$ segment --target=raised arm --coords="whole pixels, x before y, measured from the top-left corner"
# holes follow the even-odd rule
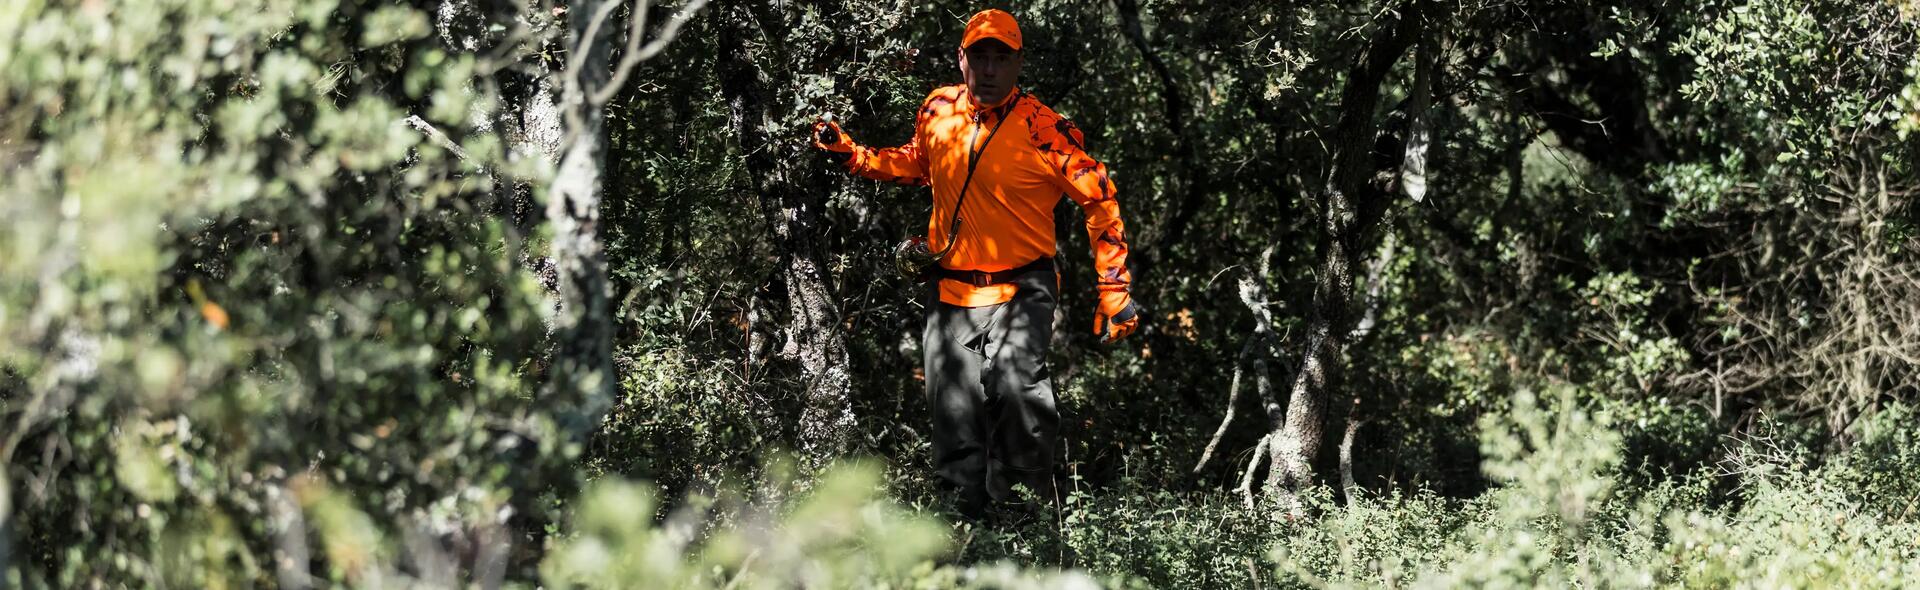
[[[835,122],[823,121],[815,124],[815,146],[844,158],[847,170],[856,175],[877,180],[920,186],[928,184],[928,168],[926,156],[921,147],[920,131],[931,113],[930,106],[938,94],[928,97],[919,110],[914,128],[915,132],[906,144],[896,147],[875,149],[853,142]]]
[[[1086,154],[1083,135],[1070,121],[1044,109],[1030,123],[1034,143],[1053,171],[1054,183],[1086,211],[1086,222],[1097,278],[1098,303],[1094,330],[1107,341],[1123,338],[1138,328],[1138,311],[1130,296],[1132,277],[1127,265],[1128,251],[1124,224],[1113,186],[1105,166]]]

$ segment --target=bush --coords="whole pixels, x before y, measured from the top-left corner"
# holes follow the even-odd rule
[[[1541,409],[1528,395],[1517,396],[1510,416],[1485,422],[1482,434],[1487,473],[1504,485],[1483,496],[1463,501],[1433,496],[1363,498],[1351,507],[1334,507],[1318,494],[1321,518],[1282,535],[1273,552],[1283,577],[1295,583],[1338,586],[1499,587],[1830,587],[1900,587],[1920,574],[1920,549],[1913,542],[1920,529],[1907,515],[1884,509],[1888,491],[1912,489],[1920,480],[1915,471],[1882,471],[1912,459],[1911,447],[1889,444],[1912,430],[1900,424],[1908,410],[1898,407],[1863,427],[1863,443],[1820,469],[1808,469],[1796,451],[1750,441],[1729,448],[1729,465],[1739,465],[1740,500],[1721,510],[1705,507],[1715,475],[1703,471],[1660,480],[1640,489],[1620,489],[1614,473],[1620,436],[1606,423],[1581,412],[1567,392],[1552,409]]]
[[[657,491],[648,485],[613,479],[593,483],[575,505],[570,533],[557,543],[541,565],[542,580],[554,588],[1086,588],[1096,587],[1085,576],[1071,572],[1026,570],[1007,564],[972,567],[941,566],[935,563],[954,547],[948,528],[937,518],[905,509],[884,497],[879,468],[867,462],[833,466],[816,483],[789,479],[760,487],[752,502],[743,502],[737,494],[723,494],[717,499],[694,495],[660,521]],[[776,465],[769,473],[789,471]]]

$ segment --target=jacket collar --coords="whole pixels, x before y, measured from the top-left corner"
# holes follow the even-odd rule
[[[969,89],[965,89],[963,84],[963,92],[967,95],[963,101],[963,113],[970,117],[978,116],[982,111],[1002,116],[1024,94],[1024,90],[1018,86],[1011,90],[1000,102],[989,105],[981,105]]]

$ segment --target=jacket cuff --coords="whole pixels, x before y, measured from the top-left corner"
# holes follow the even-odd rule
[[[1116,322],[1124,321],[1123,317],[1130,318],[1138,314],[1137,309],[1128,292],[1123,290],[1102,290],[1099,294],[1098,311]]]
[[[869,154],[870,150],[864,146],[855,144],[852,150],[847,152],[847,157],[844,161],[843,165],[848,173],[857,173]]]

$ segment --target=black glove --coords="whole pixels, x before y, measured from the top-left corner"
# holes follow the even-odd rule
[[[824,152],[826,160],[838,165],[844,165],[851,156],[856,146],[840,129],[837,124],[829,121],[819,121],[814,126],[814,146]]]

